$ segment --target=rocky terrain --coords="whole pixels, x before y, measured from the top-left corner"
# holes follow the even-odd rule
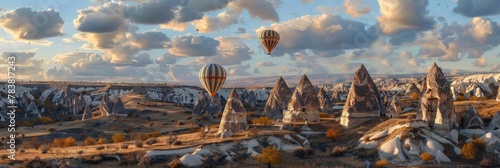
[[[62,82],[47,83],[43,82],[18,83],[16,87],[16,112],[18,160],[12,161],[6,158],[7,152],[3,150],[1,163],[9,166],[37,165],[44,164],[56,167],[84,167],[93,166],[119,167],[123,166],[162,167],[177,164],[187,167],[220,166],[258,167],[264,165],[255,159],[264,154],[264,148],[273,146],[281,152],[280,156],[299,158],[275,164],[284,167],[317,166],[333,164],[354,167],[372,166],[382,159],[395,166],[403,166],[433,164],[456,165],[474,165],[487,158],[495,165],[500,152],[500,115],[499,74],[478,74],[463,76],[447,76],[431,70],[425,79],[404,77],[394,78],[371,76],[362,67],[360,73],[353,74],[352,81],[327,84],[320,82],[316,83],[315,75],[290,78],[274,77],[274,87],[222,88],[213,99],[198,87],[177,85]],[[4,131],[0,131],[2,146],[6,150],[9,133],[6,128],[7,114],[7,83],[2,83],[0,87],[0,117]],[[357,114],[367,113],[369,108],[375,115],[366,116],[360,124],[347,128],[340,123],[342,113]],[[475,159],[464,161],[463,147],[467,144],[478,141],[482,138],[485,148]],[[421,101],[431,97],[439,98],[449,111],[439,109],[437,114],[430,112],[432,101]],[[309,122],[299,119],[283,121],[284,114],[290,118],[314,114]],[[424,160],[421,156],[424,152],[432,156],[432,160]],[[436,130],[436,124],[448,124]]]

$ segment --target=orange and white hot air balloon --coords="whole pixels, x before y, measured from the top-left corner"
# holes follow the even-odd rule
[[[210,95],[213,98],[215,95],[223,85],[226,79],[226,71],[221,65],[213,63],[211,63],[202,67],[199,72],[199,78],[201,83],[206,90]]]
[[[274,49],[279,42],[280,41],[280,37],[279,33],[273,30],[265,30],[263,31],[262,31],[259,37],[261,43],[267,51],[268,53],[268,55],[270,55],[272,50]]]

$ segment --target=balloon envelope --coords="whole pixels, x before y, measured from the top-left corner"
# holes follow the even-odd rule
[[[260,37],[259,35],[260,42],[264,47],[267,51],[269,55],[275,46],[279,43],[280,39],[280,37],[279,33],[273,30],[263,30],[265,31],[261,32]]]
[[[200,69],[199,76],[200,81],[203,86],[212,97],[217,93],[224,83],[226,79],[226,70],[221,66],[217,64],[212,63],[204,66]]]

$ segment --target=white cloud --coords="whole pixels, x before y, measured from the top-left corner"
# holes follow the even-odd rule
[[[500,10],[499,5],[500,7],[500,1],[496,0],[459,0],[457,1],[457,5],[453,10],[453,12],[458,13],[464,16],[471,17],[487,16],[492,15],[496,15],[500,14]]]
[[[18,52],[3,52],[0,61],[5,63],[9,60],[8,57],[13,56],[15,57],[15,75],[16,80],[41,80],[43,76],[44,66],[44,59],[36,59],[36,53],[31,51],[20,51]],[[3,74],[0,78],[6,80],[8,71],[7,64],[0,64],[0,72]]]
[[[484,67],[488,66],[488,63],[485,57],[479,57],[479,59],[478,57],[474,63],[475,66],[480,67]]]
[[[494,63],[491,71],[494,72],[500,72],[500,63],[495,63],[495,65]]]
[[[176,55],[179,56],[212,56],[217,54],[217,48],[220,44],[220,42],[212,38],[204,36],[200,36],[188,34],[189,35],[179,36],[175,36],[172,40],[172,48],[169,49],[170,54]]]
[[[366,27],[364,23],[345,19],[339,16],[323,14],[314,16],[308,15],[292,19],[288,21],[276,24],[273,24],[269,27],[262,27],[256,30],[256,34],[257,34],[266,29],[270,29],[275,30],[280,33],[281,39],[279,43],[272,52],[272,56],[281,56],[287,53],[291,55],[296,52],[309,49],[318,54],[324,52],[329,53],[322,55],[329,57],[333,57],[343,53],[347,49],[365,48],[370,46],[376,39],[379,35],[371,29]]]
[[[226,28],[234,24],[235,24],[239,23],[238,18],[240,17],[239,14],[232,12],[225,11],[215,16],[217,17],[204,16],[202,19],[193,21],[193,24],[199,32],[203,33],[207,33],[216,31],[220,29]]]
[[[400,0],[396,1],[388,0],[379,0],[380,9],[381,15],[378,19],[382,32],[386,34],[392,35],[398,33],[403,30],[427,30],[432,29],[435,22],[432,17],[428,16],[428,11],[426,8],[428,4],[427,0],[414,1],[412,0]]]
[[[256,66],[261,67],[266,67],[275,66],[277,65],[272,62],[258,62],[256,65]]]
[[[356,18],[360,17],[361,15],[368,14],[370,11],[371,13],[371,8],[366,1],[364,5],[362,0],[344,0],[343,7],[345,11],[346,14],[349,14]]]
[[[59,13],[53,10],[34,11],[30,8],[19,8],[14,10],[5,12],[5,14],[0,17],[0,27],[7,31],[9,34],[13,35],[15,39],[20,40],[39,40],[45,38],[60,36],[64,35],[62,28],[64,24],[64,21],[61,17]]]
[[[275,6],[279,3],[275,2],[271,2],[266,0],[233,0],[229,5],[230,9],[240,12],[244,9],[246,9],[252,17],[257,17],[264,21],[280,22],[279,21],[279,17],[277,11],[275,10]]]

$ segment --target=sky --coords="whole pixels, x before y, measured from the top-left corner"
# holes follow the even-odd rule
[[[185,83],[198,81],[198,71],[204,64],[215,63],[222,65],[228,73],[228,79],[262,76],[277,76],[311,74],[353,74],[363,63],[371,74],[398,74],[424,72],[435,62],[442,68],[455,72],[459,70],[489,72],[500,72],[500,0],[443,0],[439,1],[419,0],[219,0],[133,0],[119,1],[97,0],[82,1],[60,0],[0,0],[0,31],[1,73],[7,74],[6,58],[12,55],[16,56],[16,79],[28,81],[76,81]],[[258,33],[269,28],[280,33],[281,40],[269,56],[259,42]],[[8,75],[0,75],[0,79],[6,79]]]

